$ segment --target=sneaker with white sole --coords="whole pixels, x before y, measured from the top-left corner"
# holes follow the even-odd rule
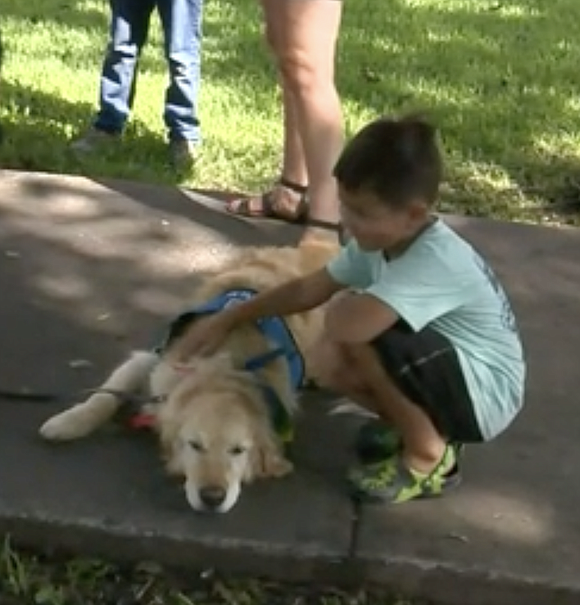
[[[70,147],[73,152],[81,154],[89,154],[102,149],[105,147],[117,142],[120,138],[119,134],[111,133],[92,127],[83,135],[77,139],[71,142]]]
[[[184,171],[190,170],[194,165],[196,157],[196,149],[197,145],[192,141],[181,139],[178,139],[169,141],[169,160],[171,165],[175,170]]]

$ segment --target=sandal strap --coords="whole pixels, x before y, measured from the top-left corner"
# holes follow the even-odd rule
[[[292,181],[282,176],[277,180],[277,185],[281,186],[303,196],[307,193],[308,187],[307,185],[303,185]]]
[[[267,202],[264,194],[262,197],[260,209],[257,211],[253,211],[251,207],[251,198],[240,198],[229,204],[232,208],[235,201],[235,211],[233,211],[234,214],[245,218],[257,218],[265,216],[265,210]]]
[[[313,227],[320,228],[326,230],[335,232],[341,234],[343,230],[343,226],[342,223],[333,223],[328,221],[324,221],[319,219],[307,218],[306,220],[306,224]]]
[[[341,222],[337,223],[333,223],[326,221],[324,221],[308,217],[306,219],[306,225],[337,233],[340,246],[345,246],[348,242],[343,224]]]

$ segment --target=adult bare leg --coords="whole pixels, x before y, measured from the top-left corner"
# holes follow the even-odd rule
[[[335,52],[342,11],[342,4],[334,0],[263,0],[267,39],[275,56],[280,73],[284,107],[284,154],[282,172],[284,179],[299,185],[309,184],[309,218],[335,224],[340,220],[336,184],[331,172],[343,145],[342,118],[340,103],[334,83]],[[282,186],[276,188],[269,195],[234,203],[229,210],[252,215],[273,215],[290,220],[298,218],[304,202],[302,191]],[[329,233],[311,225],[305,232],[303,241]]]
[[[275,50],[284,90],[289,92],[294,105],[293,109],[303,146],[309,184],[309,218],[332,223],[339,222],[337,187],[331,172],[343,146],[342,114],[338,94],[334,85],[336,47],[342,13],[342,3],[335,0],[265,0],[266,11],[272,11],[280,32]],[[316,227],[309,227],[305,232],[303,240],[322,235]]]

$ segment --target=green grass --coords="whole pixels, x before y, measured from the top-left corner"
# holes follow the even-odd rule
[[[338,85],[343,100],[348,134],[379,114],[427,109],[440,126],[448,163],[448,179],[442,209],[518,220],[578,222],[580,170],[580,80],[577,67],[580,56],[580,40],[571,25],[580,22],[580,3],[574,0],[347,0],[338,63]],[[81,166],[67,153],[67,139],[85,127],[94,113],[100,65],[106,38],[108,4],[99,0],[0,0],[0,13],[8,53],[1,89],[0,119],[7,125],[7,142],[0,151],[0,166],[172,183],[175,177],[165,167],[164,135],[161,114],[166,75],[158,21],[154,19],[153,33],[142,62],[135,109],[123,148]],[[252,190],[264,185],[278,172],[280,145],[280,111],[272,67],[262,41],[260,16],[256,0],[207,0],[200,114],[205,136],[204,153],[195,170],[183,183],[195,187]]]
[[[6,540],[0,551],[0,602],[4,605],[410,605],[410,603],[375,594],[362,592],[350,593],[329,589],[290,586],[256,581],[223,581],[208,572],[197,578],[163,570],[153,564],[143,564],[128,568],[122,568],[93,559],[47,560],[42,557],[16,552]]]

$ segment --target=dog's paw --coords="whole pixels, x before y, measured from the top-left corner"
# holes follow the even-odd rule
[[[269,466],[266,472],[267,476],[275,478],[280,478],[285,476],[293,472],[294,468],[293,464],[289,460],[279,457],[274,460],[270,462]]]
[[[78,411],[73,409],[61,413],[50,418],[40,427],[39,432],[44,439],[51,441],[66,441],[78,439],[85,436],[94,430],[94,425],[86,420]]]
[[[279,468],[278,475],[280,477],[284,476],[293,472],[294,470],[294,465],[289,461],[284,459]]]
[[[252,455],[250,464],[248,465],[244,480],[249,483],[259,479],[264,479],[281,478],[291,473],[294,469],[293,464],[279,453],[275,451],[257,451]]]

